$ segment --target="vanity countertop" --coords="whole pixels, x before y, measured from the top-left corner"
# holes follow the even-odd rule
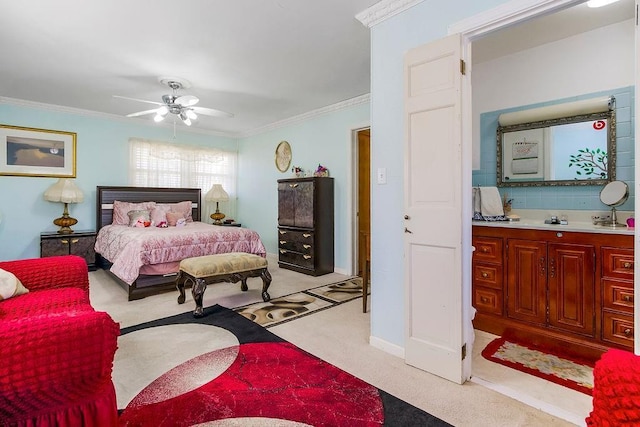
[[[591,222],[570,221],[568,225],[552,224],[545,224],[543,220],[532,220],[522,219],[519,221],[471,221],[474,226],[529,229],[572,232],[582,232],[608,234],[620,234],[633,235],[635,228],[626,227],[615,227],[595,225]]]

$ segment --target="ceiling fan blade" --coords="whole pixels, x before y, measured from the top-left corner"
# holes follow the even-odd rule
[[[159,102],[145,100],[133,98],[122,96],[117,95],[113,95],[114,98],[124,99],[129,100],[146,103],[157,105],[164,105],[163,103]]]
[[[195,96],[191,95],[185,95],[179,97],[175,99],[174,103],[177,104],[187,107],[193,106],[199,102],[199,98]]]
[[[212,116],[217,117],[229,117],[229,118],[234,116],[234,114],[220,110],[202,107],[197,107],[193,106],[195,107],[190,107],[193,111],[200,114]]]
[[[126,117],[136,117],[149,114],[156,113],[157,113],[158,109],[151,109],[153,110],[148,110],[132,113],[127,115]]]

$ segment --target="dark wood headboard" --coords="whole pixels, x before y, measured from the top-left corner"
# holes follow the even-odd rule
[[[194,221],[200,221],[201,217],[201,190],[196,188],[164,188],[142,187],[112,186],[97,186],[97,210],[96,229],[98,230],[106,225],[111,224],[113,215],[113,202],[117,200],[125,202],[137,203],[149,201],[154,201],[158,203],[176,203],[188,200],[192,202],[192,216]]]

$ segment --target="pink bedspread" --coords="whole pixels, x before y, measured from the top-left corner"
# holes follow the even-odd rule
[[[199,222],[193,222],[183,227],[175,227],[161,228],[154,227],[140,228],[121,225],[108,225],[100,229],[96,240],[95,251],[113,264],[110,271],[119,278],[128,284],[132,284],[136,280],[141,266],[155,264],[178,261],[186,258],[220,253],[237,252],[246,252],[266,257],[266,250],[257,232],[246,228],[217,226]]]

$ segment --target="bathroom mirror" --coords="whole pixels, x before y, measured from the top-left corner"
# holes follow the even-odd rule
[[[600,185],[615,180],[616,150],[616,132],[615,109],[611,108],[606,111],[555,118],[526,123],[499,125],[497,131],[497,185],[502,187]]]
[[[616,207],[617,207],[623,204],[628,200],[629,194],[629,189],[627,184],[622,181],[612,181],[603,188],[600,193],[600,200],[606,205],[611,207],[611,215],[609,219],[601,223],[601,225],[616,227],[626,227],[626,225],[617,223],[617,218]]]

